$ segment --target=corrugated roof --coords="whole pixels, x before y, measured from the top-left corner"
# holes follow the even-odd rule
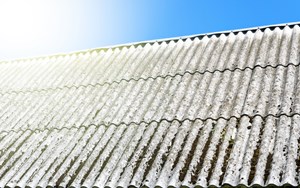
[[[244,185],[248,186],[255,185],[263,186],[270,185],[299,185],[300,109],[300,28],[297,23],[283,26],[272,26],[261,28],[196,36],[103,49],[60,55],[4,62],[0,63],[0,187],[38,187],[54,186],[67,187],[124,187],[133,186],[160,187],[201,186]]]

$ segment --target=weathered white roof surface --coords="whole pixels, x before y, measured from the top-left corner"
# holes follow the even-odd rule
[[[0,62],[0,187],[44,187],[48,186],[99,187],[157,186],[164,187],[196,186],[247,185],[279,185],[300,185],[300,72],[300,26],[296,24],[189,37],[181,39],[152,42],[46,57]]]

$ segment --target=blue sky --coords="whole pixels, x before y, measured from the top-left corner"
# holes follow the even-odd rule
[[[208,1],[201,0],[195,1],[184,0],[180,1],[173,0],[105,0],[19,0],[0,0],[0,60],[37,56],[75,51],[92,48],[148,40],[228,30],[266,25],[300,21],[300,1],[282,1],[254,0],[248,1],[236,0],[218,1],[214,0]]]

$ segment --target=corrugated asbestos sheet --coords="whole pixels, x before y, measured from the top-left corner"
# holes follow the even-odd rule
[[[296,24],[290,25],[207,35],[182,39],[137,44],[70,54],[4,62],[0,63],[0,187],[126,187],[130,186],[163,187],[198,186],[203,187],[228,185],[235,186],[300,185],[300,27]]]

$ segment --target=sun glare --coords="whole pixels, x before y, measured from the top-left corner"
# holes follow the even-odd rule
[[[103,46],[136,41],[138,37],[144,32],[148,32],[150,28],[145,26],[141,27],[134,27],[134,23],[144,23],[146,19],[140,19],[138,15],[143,14],[147,15],[147,13],[136,10],[133,6],[126,2],[119,3],[100,0],[99,1],[89,0],[0,0],[0,61],[8,59],[23,58],[35,56],[55,54]]]
[[[33,56],[46,53],[51,50],[54,46],[59,44],[61,37],[61,30],[65,28],[61,23],[66,22],[64,16],[68,16],[68,10],[65,10],[65,3],[58,3],[58,1],[42,0],[0,0],[0,55],[3,57],[12,57],[17,54],[22,57],[27,56]]]
[[[43,5],[37,1],[30,0],[19,1],[13,0],[11,1],[1,1],[0,9],[1,31],[1,41],[8,45],[26,44],[27,45],[42,37],[43,30],[42,25],[43,27],[43,17],[37,15],[43,15],[39,13],[43,10]]]

